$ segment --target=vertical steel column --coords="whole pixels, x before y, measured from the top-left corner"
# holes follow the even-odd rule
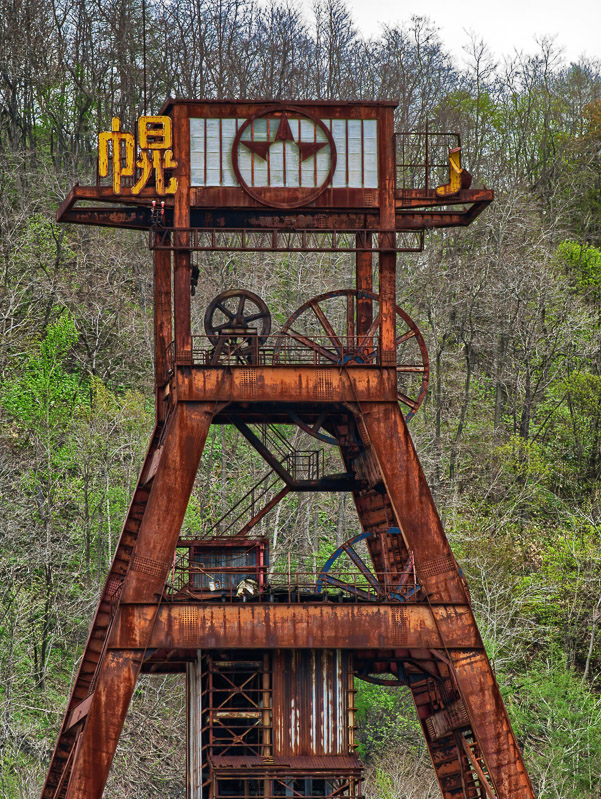
[[[381,324],[380,329],[380,361],[383,366],[393,366],[396,362],[395,325],[396,285],[396,267],[395,198],[394,190],[395,180],[394,123],[393,110],[389,108],[384,110],[380,122],[378,147],[379,146],[380,213],[379,228],[379,284]]]
[[[175,247],[174,260],[174,312],[176,361],[190,362],[192,352],[190,293],[191,270],[188,234],[180,231],[190,227],[190,142],[189,121],[186,105],[175,104],[173,111],[174,141],[175,155],[178,165],[176,172],[178,186],[174,201],[174,243]]]
[[[155,367],[155,384],[157,389],[165,385],[169,368],[168,357],[168,349],[172,341],[171,253],[169,249],[165,250],[155,249],[154,254],[154,311]],[[165,416],[163,404],[157,393],[156,402],[156,409],[157,421],[164,421]],[[170,244],[170,233],[160,231],[155,234],[162,244]]]
[[[373,276],[372,251],[361,251],[358,249],[356,253],[356,287],[358,291],[373,291]],[[372,301],[365,298],[359,298],[357,301],[357,307],[356,311],[357,319],[357,326],[356,335],[359,337],[367,332],[372,321],[373,316]],[[359,232],[356,236],[356,244],[357,248],[371,248],[373,239],[371,231],[366,231]]]
[[[187,691],[187,799],[202,799],[202,677],[201,650],[197,650],[197,657],[194,662],[186,664]]]

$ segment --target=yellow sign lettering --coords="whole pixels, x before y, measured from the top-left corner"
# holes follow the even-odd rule
[[[109,167],[109,149],[112,149],[112,164],[113,192],[117,195],[121,193],[121,181],[124,176],[131,177],[134,173],[134,156],[135,142],[133,134],[121,132],[121,123],[119,117],[113,117],[112,122],[112,130],[99,133],[99,157],[98,166],[100,177],[108,177]]]
[[[135,139],[132,133],[122,132],[119,117],[112,118],[112,130],[99,133],[99,176],[108,177],[112,155],[113,192],[118,195],[122,193],[122,177],[134,177],[136,167],[140,170],[140,174],[131,189],[132,194],[137,195],[147,186],[153,174],[156,194],[160,196],[176,194],[177,180],[174,176],[167,177],[164,172],[178,166],[173,156],[172,145],[173,141],[171,117],[165,116],[143,116],[138,119],[138,134],[139,152],[136,160],[135,155]]]

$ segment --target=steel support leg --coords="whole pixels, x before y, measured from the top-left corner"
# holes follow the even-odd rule
[[[408,548],[414,554],[418,579],[435,614],[437,604],[470,604],[457,564],[453,556],[398,403],[363,403],[361,407],[362,417],[371,447],[379,465],[387,492]],[[507,715],[492,668],[483,650],[451,655],[443,649],[440,656],[448,661],[490,776],[500,799],[534,799],[534,793]],[[472,613],[471,621],[478,636],[476,621]]]
[[[121,602],[154,602],[158,609],[184,517],[213,414],[213,405],[206,403],[179,403],[169,422],[165,439],[129,570],[123,584]],[[154,624],[155,612],[146,624],[138,626],[139,650],[110,650],[102,659],[96,676],[94,692],[81,735],[81,740],[74,762],[67,795],[68,799],[101,799],[127,711]]]

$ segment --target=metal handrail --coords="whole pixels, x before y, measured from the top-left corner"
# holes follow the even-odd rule
[[[220,336],[192,335],[192,350],[176,351],[173,341],[166,349],[167,361],[171,370],[176,363],[203,366],[269,366],[292,365],[334,366],[380,366],[379,336],[336,336],[340,346],[327,336],[311,336],[306,342],[298,340],[291,335],[272,334],[263,345],[258,346],[259,334],[250,333],[239,340],[234,340],[226,334]],[[218,346],[222,339],[225,346]],[[422,366],[416,363],[416,368]]]
[[[431,131],[427,128],[422,131],[401,131],[395,133],[395,186],[396,190],[407,189],[423,189],[427,191],[445,182],[444,176],[448,171],[448,154],[450,149],[461,146],[461,139],[458,133],[447,131]]]
[[[327,574],[313,571],[268,572],[267,566],[257,570],[256,566],[249,565],[233,567],[206,567],[200,562],[194,563],[187,552],[177,559],[168,580],[165,599],[174,601],[196,599],[204,601],[249,601],[261,603],[283,602],[287,603],[326,602],[350,601],[356,603],[366,602],[393,603],[416,601],[420,586],[413,580],[405,581],[401,584],[391,584],[390,574],[374,572],[374,576],[382,588],[377,591],[360,572],[330,570]]]

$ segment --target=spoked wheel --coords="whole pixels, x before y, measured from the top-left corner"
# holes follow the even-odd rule
[[[338,589],[342,594],[364,601],[390,601],[407,602],[421,589],[416,580],[413,557],[409,555],[405,563],[400,567],[392,566],[382,571],[376,571],[369,553],[375,550],[381,551],[389,546],[390,536],[402,535],[400,529],[395,527],[380,531],[363,531],[340,546],[325,563],[317,579],[317,593],[323,593],[330,588]],[[384,558],[385,562],[390,559]]]
[[[259,296],[247,290],[231,290],[222,293],[213,299],[207,308],[204,320],[205,332],[210,341],[215,347],[213,362],[218,362],[222,355],[227,355],[230,359],[233,357],[243,361],[253,360],[257,353],[258,347],[265,343],[271,330],[271,316],[266,304]]]
[[[304,349],[312,352],[316,363],[347,366],[377,363],[380,325],[379,299],[376,293],[351,289],[341,289],[317,296],[302,305],[285,323],[275,349],[275,357],[285,357],[286,342],[283,337],[289,337]],[[429,380],[429,362],[425,342],[416,324],[400,307],[396,306],[396,347],[397,395],[400,403],[407,408],[406,420],[412,418],[424,399]],[[357,305],[359,300],[370,300],[373,304],[373,317],[368,329],[361,335],[357,335]]]

